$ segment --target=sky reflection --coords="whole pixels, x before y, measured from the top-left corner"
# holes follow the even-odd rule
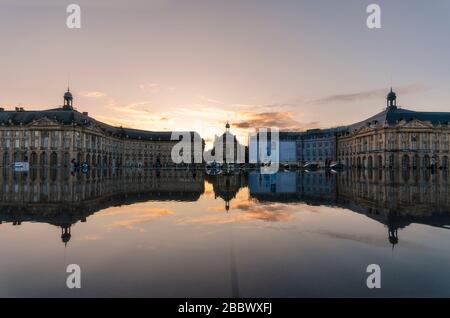
[[[59,171],[54,182],[49,178],[31,180],[31,176],[2,174],[0,242],[3,264],[0,273],[0,295],[5,296],[146,296],[150,297],[223,296],[265,297],[362,296],[449,296],[449,280],[443,279],[450,256],[449,208],[449,187],[446,172],[412,174],[407,178],[399,173],[346,173],[338,174],[284,172],[270,178],[262,178],[256,173],[216,176],[197,173],[195,180],[186,170],[182,186],[168,170],[158,174],[142,171],[123,171],[118,176],[108,172],[87,176],[64,177],[64,171]],[[373,262],[383,267],[383,289],[373,292],[365,288],[366,266]],[[76,291],[65,288],[65,266],[72,263],[79,264],[83,270],[83,289]],[[38,193],[39,202],[28,201],[33,183],[48,183],[51,193]],[[289,178],[291,188],[269,186],[283,184],[283,178]],[[62,244],[63,233],[70,233],[69,239]],[[154,188],[153,178],[158,178],[158,187]],[[373,195],[385,192],[386,197]],[[33,284],[24,285],[24,280]]]

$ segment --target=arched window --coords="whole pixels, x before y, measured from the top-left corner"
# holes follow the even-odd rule
[[[53,167],[58,165],[58,161],[57,154],[54,152],[52,152],[50,156],[50,165],[53,166]]]
[[[402,168],[405,169],[409,169],[409,157],[408,155],[404,155],[402,158]]]
[[[412,165],[413,169],[416,169],[420,167],[420,157],[417,155],[416,154],[413,158],[413,163]]]
[[[64,165],[67,166],[70,164],[70,157],[69,153],[65,152],[67,153],[64,153]]]
[[[31,166],[34,166],[38,164],[38,158],[36,152],[32,152],[31,154],[30,161]]]
[[[42,154],[41,152],[40,159],[40,165],[46,165],[48,164],[47,155],[44,151]]]
[[[389,168],[395,168],[394,157],[394,155],[392,154],[390,155],[389,156]]]

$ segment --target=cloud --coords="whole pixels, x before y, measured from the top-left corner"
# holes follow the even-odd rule
[[[260,221],[271,222],[288,221],[294,218],[292,215],[283,213],[273,213],[269,211],[262,211],[257,213],[243,213],[231,215],[230,214],[208,215],[201,216],[193,218],[187,219],[182,220],[179,224],[213,224],[218,225],[222,224],[237,223],[252,221]]]
[[[117,106],[113,107],[114,110],[118,112],[125,113],[132,115],[143,115],[152,113],[150,109],[151,102],[149,101],[140,101],[142,102],[137,102],[122,106]]]
[[[268,104],[264,104],[257,107],[262,108],[270,110],[275,110],[298,109],[303,103],[303,102],[299,100],[300,101],[290,102],[277,102]]]
[[[272,222],[289,221],[294,219],[293,207],[285,204],[279,203],[275,203],[263,204],[259,202],[251,201],[242,201],[231,205],[231,209],[236,209],[242,211],[241,215],[241,219],[246,220],[258,220],[268,222]]]
[[[95,235],[86,235],[82,237],[81,240],[90,241],[97,241],[103,239],[101,236]]]
[[[146,208],[141,211],[134,211],[130,217],[122,220],[115,221],[109,224],[110,227],[116,227],[129,229],[133,229],[140,225],[150,222],[161,217],[166,216],[173,215],[174,213],[172,210],[160,208]]]
[[[378,89],[353,93],[332,95],[309,102],[315,104],[323,104],[345,102],[354,102],[375,99],[384,99],[387,94],[388,89],[384,88],[382,89]],[[396,88],[395,90],[397,94],[405,95],[414,93],[418,93],[430,90],[430,88],[422,84],[410,84],[412,85],[401,86]]]
[[[109,116],[97,115],[95,118],[110,125],[120,127],[120,126],[129,128],[133,128],[135,126],[135,122],[133,120],[129,120],[122,118],[113,117]]]
[[[98,91],[91,91],[87,92],[83,92],[80,94],[84,97],[93,98],[98,98],[105,97],[106,95],[105,93]]]
[[[216,99],[210,98],[206,96],[200,95],[197,97],[203,102],[215,104],[224,105],[224,103],[223,102]]]
[[[218,224],[239,223],[251,221],[274,222],[288,222],[294,220],[297,209],[296,205],[291,205],[280,203],[264,203],[254,200],[249,200],[245,197],[239,198],[239,194],[235,202],[231,202],[231,213],[217,213],[195,217],[181,219],[180,224],[190,224],[194,223],[203,224]],[[219,212],[224,212],[225,210],[224,205],[222,205],[209,208],[210,211]]]
[[[315,127],[319,124],[317,122],[305,123],[301,123],[294,119],[294,116],[292,112],[268,112],[262,113],[246,112],[242,112],[238,114],[238,118],[244,118],[240,121],[232,124],[234,127],[241,129],[255,128],[256,129],[266,127],[275,127],[284,130],[291,130],[296,131],[308,129]]]
[[[161,88],[159,84],[157,83],[143,83],[145,84],[140,84],[139,87],[140,88],[142,92],[149,93],[157,93],[161,91]]]

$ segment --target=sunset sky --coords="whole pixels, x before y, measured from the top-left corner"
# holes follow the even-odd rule
[[[297,130],[346,124],[361,120],[381,110],[385,105],[385,96],[392,80],[400,106],[415,110],[450,111],[450,0],[421,1],[411,0],[384,1],[342,0],[118,0],[0,0],[0,106],[9,109],[20,106],[30,110],[51,108],[60,105],[69,78],[76,108],[108,123],[149,130],[198,130],[206,140],[223,131],[227,119],[233,126],[233,131],[243,134],[248,127],[274,126]],[[382,7],[382,29],[372,31],[366,27],[366,6],[375,2]],[[82,11],[82,28],[75,31],[66,27],[66,6],[71,3],[80,4]]]

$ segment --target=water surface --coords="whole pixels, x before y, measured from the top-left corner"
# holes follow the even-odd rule
[[[101,296],[128,297],[356,297],[450,296],[450,190],[448,173],[444,171],[387,171],[327,173],[323,172],[283,172],[273,175],[261,175],[257,171],[227,175],[210,176],[201,171],[92,170],[87,174],[72,174],[68,171],[41,168],[24,173],[3,170],[0,179],[0,296],[5,297],[97,297]],[[382,272],[382,289],[369,290],[366,285],[368,264],[380,264]],[[82,271],[82,289],[66,288],[67,264],[79,264]]]

